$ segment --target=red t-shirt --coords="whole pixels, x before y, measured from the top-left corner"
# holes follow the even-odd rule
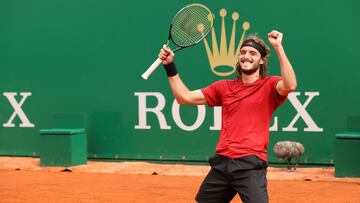
[[[281,78],[278,76],[273,76],[269,77],[261,78],[252,83],[243,83],[241,79],[227,80],[218,81],[201,90],[204,95],[209,107],[222,106],[222,125],[218,143],[216,147],[216,154],[222,155],[231,158],[238,158],[249,155],[255,155],[267,162],[267,148],[269,141],[269,131],[272,115],[276,108],[282,104],[286,100],[286,96],[280,96],[276,90],[276,85]]]

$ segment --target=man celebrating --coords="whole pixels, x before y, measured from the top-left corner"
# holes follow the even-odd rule
[[[268,59],[270,50],[262,39],[255,36],[250,36],[244,40],[239,51],[237,68],[238,78],[231,80],[221,80],[213,83],[207,87],[202,89],[191,91],[185,86],[177,72],[174,62],[174,54],[165,44],[160,51],[159,57],[163,62],[168,78],[171,89],[176,99],[179,104],[196,105],[206,104],[211,107],[216,106],[222,106],[222,126],[218,143],[216,147],[216,155],[209,160],[211,169],[200,187],[195,199],[201,203],[217,202],[219,203],[230,202],[237,193],[244,203],[259,203],[268,202],[266,171],[267,167],[267,148],[269,141],[269,128],[273,112],[285,101],[288,94],[296,89],[297,83],[293,68],[286,55],[282,44],[283,34],[277,31],[273,31],[268,34],[268,39],[275,51],[280,64],[281,76],[268,76]]]

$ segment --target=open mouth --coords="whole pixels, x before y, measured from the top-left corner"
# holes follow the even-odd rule
[[[252,64],[252,62],[246,61],[244,62],[242,62],[242,66],[245,67],[251,66]]]

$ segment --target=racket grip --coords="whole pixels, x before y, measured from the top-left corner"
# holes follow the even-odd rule
[[[140,76],[144,79],[147,80],[148,78],[156,69],[162,62],[162,60],[158,58],[143,74]]]

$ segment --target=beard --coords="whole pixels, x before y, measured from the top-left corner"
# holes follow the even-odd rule
[[[240,70],[242,74],[247,75],[251,75],[257,71],[260,67],[260,66],[259,62],[261,61],[254,62],[252,60],[248,60],[246,59],[241,61],[242,63],[246,62],[246,61],[251,63],[253,62],[253,66],[249,69],[244,69],[241,67],[241,63],[239,64],[240,66]]]
[[[252,68],[248,69],[242,69],[240,65],[241,70],[242,74],[247,75],[251,75],[257,71],[260,67],[260,65],[256,65],[258,66],[253,66]]]

